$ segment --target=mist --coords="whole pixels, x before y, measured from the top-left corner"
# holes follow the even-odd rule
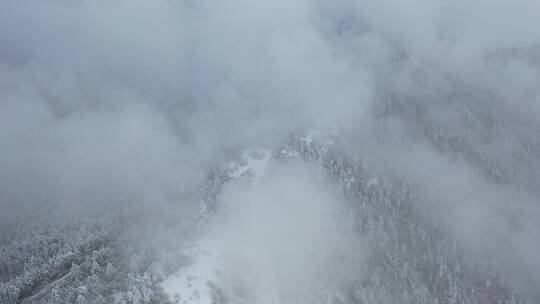
[[[218,239],[224,253],[231,263],[225,274],[228,282],[243,293],[253,303],[269,301],[285,302],[298,300],[310,294],[314,297],[325,296],[325,290],[337,287],[351,280],[356,272],[361,270],[364,253],[359,239],[353,235],[351,210],[335,185],[330,181],[318,176],[317,171],[302,162],[284,167],[280,165],[268,168],[265,175],[246,191],[238,185],[232,185],[224,194],[223,207],[209,233]]]
[[[193,199],[210,176],[251,146],[270,149],[275,159],[280,147],[295,134],[330,133],[337,145],[325,148],[381,179],[398,180],[410,189],[411,207],[435,226],[473,264],[496,277],[533,304],[540,299],[540,261],[537,256],[540,233],[540,125],[537,120],[540,114],[540,2],[532,0],[501,1],[383,0],[200,1],[180,0],[43,1],[3,0],[0,16],[0,225],[6,240],[15,227],[28,227],[43,210],[55,209],[77,214],[95,213],[121,203],[148,215],[190,217]],[[218,202],[208,229],[233,264],[243,271],[230,273],[229,283],[254,293],[253,302],[270,298],[282,301],[281,295],[313,289],[312,278],[325,276],[342,286],[354,281],[352,273],[363,273],[371,248],[365,236],[352,233],[354,205],[333,178],[307,160],[275,163],[249,187],[226,185],[212,198]]]

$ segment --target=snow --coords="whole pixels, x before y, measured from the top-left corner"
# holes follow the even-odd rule
[[[371,177],[367,183],[368,188],[369,187],[378,185],[379,183],[378,179],[376,178],[378,177],[372,177],[372,179]]]
[[[322,144],[327,146],[331,146],[334,145],[334,137],[337,137],[338,133],[339,132],[335,129],[328,129],[324,131],[318,130],[312,130],[308,131],[304,137],[300,137],[300,140],[304,142],[307,146],[311,146],[313,143],[317,143]]]
[[[267,149],[261,148],[252,148],[244,151],[239,162],[232,162],[229,166],[230,171],[229,176],[233,178],[238,178],[249,172],[257,179],[264,174],[267,164],[270,159],[271,155],[271,151]]]
[[[301,140],[305,142],[305,144],[309,146],[314,140],[319,138],[320,137],[320,133],[316,131],[309,131],[306,136],[301,138]]]
[[[185,253],[193,259],[193,263],[179,270],[164,281],[161,286],[170,299],[176,303],[187,304],[212,304],[212,293],[211,284],[217,285],[219,278],[219,274],[224,272],[226,267],[226,263],[218,243],[211,239],[204,239],[199,241]],[[263,148],[253,148],[245,150],[242,154],[240,161],[231,163],[227,166],[229,171],[229,176],[234,179],[240,178],[246,174],[251,174],[253,178],[250,183],[256,183],[264,174],[271,157],[271,151]]]
[[[190,250],[189,254],[194,260],[193,264],[187,266],[181,269],[169,277],[162,283],[162,287],[165,292],[174,303],[191,304],[212,304],[212,291],[209,283],[216,282],[221,271],[222,273],[223,265],[222,257],[216,245],[211,239],[205,240],[201,240]]]

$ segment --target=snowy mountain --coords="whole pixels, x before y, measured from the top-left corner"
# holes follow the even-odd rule
[[[527,303],[526,299],[517,294],[495,270],[473,264],[443,229],[415,208],[409,186],[402,181],[388,179],[371,173],[360,165],[354,166],[351,161],[336,152],[335,138],[299,134],[291,137],[287,143],[270,152],[259,153],[254,160],[249,150],[242,154],[241,161],[232,163],[223,169],[222,192],[238,184],[242,185],[242,191],[247,191],[267,173],[264,168],[275,163],[290,163],[299,160],[314,164],[323,175],[339,185],[354,216],[351,227],[354,235],[348,242],[359,242],[359,246],[354,248],[354,253],[343,253],[338,258],[347,260],[347,267],[340,269],[339,280],[335,276],[336,265],[315,277],[303,278],[311,281],[306,290],[270,295],[265,298],[258,298],[257,290],[242,290],[242,288],[256,288],[251,285],[231,287],[231,263],[224,247],[217,239],[204,239],[192,246],[188,255],[193,264],[180,269],[161,284],[169,298],[178,303],[507,303]],[[219,194],[216,201],[211,201],[212,210],[203,204],[202,209],[207,211],[203,216],[206,220],[220,213],[214,209],[225,208]],[[246,269],[248,262],[244,261],[235,265],[242,268],[239,280],[261,280],[254,277],[249,278]],[[295,212],[289,209],[272,224],[287,226],[286,213]],[[239,245],[254,247],[245,241]],[[294,233],[295,227],[286,233]],[[271,246],[265,250],[276,250]],[[252,223],[251,230],[258,223]]]
[[[253,148],[240,152],[237,159],[226,163],[213,172],[193,196],[189,213],[179,227],[177,215],[165,217],[159,212],[160,222],[151,217],[141,226],[139,215],[120,205],[106,217],[102,215],[51,225],[46,222],[31,232],[23,230],[11,240],[4,241],[1,250],[3,274],[7,273],[2,284],[2,303],[55,303],[62,301],[88,303],[150,303],[168,301],[175,303],[477,303],[531,303],[513,287],[510,277],[497,265],[478,263],[447,230],[414,202],[415,196],[413,187],[397,177],[391,178],[343,154],[339,135],[312,132],[292,135],[286,142],[271,149]],[[150,226],[160,234],[144,235]]]
[[[255,0],[109,0],[105,1],[29,0],[3,0],[0,11],[0,304],[158,304],[394,304],[487,304],[540,303],[540,123],[540,70],[539,1],[435,0]]]

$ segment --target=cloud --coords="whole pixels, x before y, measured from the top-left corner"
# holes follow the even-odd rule
[[[213,234],[221,242],[225,255],[231,264],[228,268],[231,273],[225,273],[231,285],[247,294],[251,293],[252,301],[260,301],[288,296],[293,298],[341,287],[361,271],[361,262],[366,251],[360,244],[361,238],[352,231],[352,216],[345,199],[341,197],[339,188],[324,178],[317,178],[317,171],[303,163],[284,164],[272,163],[267,172],[258,182],[246,189],[233,185],[226,190],[223,199],[223,205],[212,228]]]
[[[85,189],[88,184],[100,185],[95,193],[109,193],[109,189],[124,189],[127,196],[140,187],[141,181],[132,175],[155,176],[156,184],[167,179],[166,185],[179,180],[178,172],[191,177],[224,148],[256,143],[277,141],[293,129],[308,126],[325,126],[362,117],[371,94],[369,73],[335,52],[340,50],[316,29],[318,18],[308,2],[298,1],[287,4],[272,2],[202,3],[162,1],[117,1],[109,2],[7,1],[0,20],[0,65],[3,127],[0,136],[7,149],[0,158],[3,168],[2,184],[19,184],[4,191],[5,201],[45,189],[55,198],[63,197],[62,192],[81,192],[80,197],[86,197]],[[183,167],[189,158],[193,166]],[[34,181],[39,175],[44,183]]]
[[[540,2],[532,0],[498,1],[356,0],[228,1],[116,0],[108,1],[4,0],[0,14],[0,207],[17,204],[39,205],[51,201],[74,207],[100,202],[139,201],[150,203],[169,200],[197,183],[207,166],[211,166],[228,149],[252,145],[273,145],[293,130],[335,128],[362,138],[362,145],[351,144],[350,154],[364,156],[382,166],[406,167],[404,178],[418,184],[429,200],[437,201],[434,218],[450,208],[450,229],[478,225],[479,229],[468,235],[473,243],[493,231],[502,232],[491,236],[494,243],[511,240],[536,275],[539,268],[526,244],[538,236],[537,229],[513,231],[514,217],[496,210],[518,196],[527,203],[515,220],[528,226],[537,219],[538,141],[540,38],[538,34]],[[433,147],[436,143],[426,135],[429,126],[442,128],[468,155],[457,162],[463,171],[446,162],[458,153]],[[507,169],[505,182],[487,181],[472,159],[489,160]],[[284,187],[293,196],[280,199],[296,202],[299,194],[277,182],[268,187]],[[508,253],[506,262],[515,259]]]

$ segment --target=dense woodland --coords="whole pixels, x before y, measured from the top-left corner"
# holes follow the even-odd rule
[[[257,0],[219,1],[197,0],[0,0],[0,304],[522,304],[540,304],[540,35],[540,0],[489,1],[485,0]]]
[[[166,214],[120,204],[107,210],[89,215],[65,215],[58,211],[46,213],[39,223],[19,227],[0,245],[0,298],[2,303],[165,303],[169,301],[159,285],[168,275],[190,263],[189,258],[182,254],[182,249],[219,207],[221,190],[230,182],[249,184],[249,173],[235,179],[228,172],[228,166],[210,173],[207,180],[192,196],[191,203],[184,203],[186,214]],[[379,176],[367,165],[344,154],[339,140],[325,136],[307,140],[301,131],[273,150],[273,161],[284,162],[300,159],[319,165],[329,177],[339,184],[355,212],[354,228],[359,237],[368,242],[371,249],[362,271],[344,286],[339,286],[341,297],[334,300],[341,303],[528,303],[526,297],[514,292],[511,282],[500,276],[492,260],[481,265],[469,259],[443,229],[414,207],[414,190],[404,180]],[[221,290],[218,302],[233,302],[244,303],[242,299]],[[477,169],[486,171],[486,176],[496,178],[497,167],[487,168],[480,164]],[[437,137],[441,147],[445,146],[445,138],[448,134],[440,133]],[[320,301],[314,293],[308,302],[313,303]]]

